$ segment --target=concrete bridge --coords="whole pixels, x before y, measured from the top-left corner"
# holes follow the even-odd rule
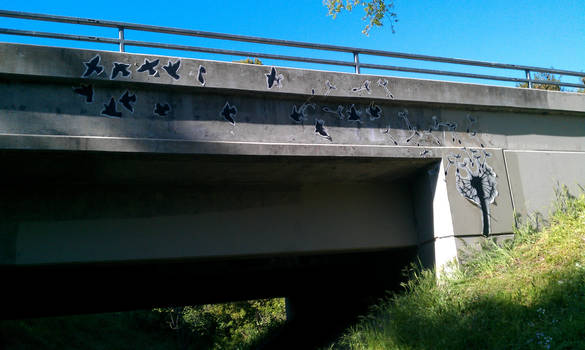
[[[458,257],[458,251],[489,236],[498,241],[512,237],[515,212],[524,216],[537,211],[546,214],[557,184],[566,184],[574,192],[585,182],[585,94],[340,73],[169,57],[12,44],[0,44],[0,147],[1,173],[0,268],[8,295],[2,302],[6,317],[123,308],[146,307],[163,303],[187,303],[296,294],[357,280],[384,287],[417,253],[426,264],[441,266]],[[195,288],[184,290],[178,284],[187,282]],[[82,294],[92,300],[73,301]],[[30,294],[24,306],[17,301]]]

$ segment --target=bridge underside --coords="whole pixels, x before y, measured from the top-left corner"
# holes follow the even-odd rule
[[[398,281],[401,268],[415,257],[418,243],[410,179],[436,161],[431,159],[290,157],[272,156],[228,156],[82,152],[44,152],[5,150],[0,153],[0,161],[4,166],[2,196],[2,275],[10,294],[16,298],[26,293],[42,291],[35,307],[20,308],[6,297],[6,317],[89,311],[101,311],[174,304],[184,304],[297,294],[310,290],[314,292],[361,279],[369,284],[349,283],[361,289],[389,287]],[[70,302],[78,295],[89,296],[79,302]]]

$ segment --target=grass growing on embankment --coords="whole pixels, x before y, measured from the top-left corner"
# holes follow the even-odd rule
[[[551,219],[549,227],[540,232],[528,227],[517,231],[515,241],[501,248],[488,241],[484,250],[450,276],[437,282],[434,272],[429,270],[413,270],[403,293],[391,296],[377,306],[355,326],[347,331],[330,349],[585,349],[585,197],[571,198],[565,193],[558,201],[558,209]]]

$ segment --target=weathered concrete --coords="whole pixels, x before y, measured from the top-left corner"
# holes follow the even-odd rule
[[[9,171],[4,173],[5,183],[15,183],[4,194],[18,205],[11,207],[4,203],[4,219],[0,229],[0,262],[7,266],[93,262],[145,261],[342,253],[418,246],[428,262],[441,265],[457,257],[457,249],[476,244],[487,234],[503,240],[513,232],[513,212],[547,211],[546,206],[553,198],[554,180],[570,185],[573,192],[585,181],[585,94],[558,92],[317,71],[168,57],[9,44],[0,44],[0,156]],[[34,191],[26,187],[41,178]],[[55,188],[66,195],[61,199],[55,192]],[[178,70],[170,67],[180,61]]]

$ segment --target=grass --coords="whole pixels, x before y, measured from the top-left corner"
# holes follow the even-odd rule
[[[500,247],[488,239],[480,252],[449,275],[438,280],[434,271],[411,267],[403,293],[390,295],[373,308],[371,312],[330,346],[330,350],[381,349],[585,349],[585,197],[572,198],[565,192],[557,203],[557,210],[550,220],[550,225],[539,232],[530,225],[517,230],[515,240]],[[0,349],[251,349],[260,344],[270,331],[281,325],[284,319],[284,300],[278,299],[181,308],[179,315],[183,326],[169,328],[171,309],[0,322]]]
[[[483,249],[475,256],[449,276],[437,280],[434,271],[411,268],[409,281],[405,284],[403,293],[391,295],[376,306],[328,349],[585,349],[585,197],[573,198],[565,192],[558,201],[556,213],[552,216],[548,227],[539,232],[529,225],[517,230],[515,241],[497,247],[491,240],[486,240]]]

